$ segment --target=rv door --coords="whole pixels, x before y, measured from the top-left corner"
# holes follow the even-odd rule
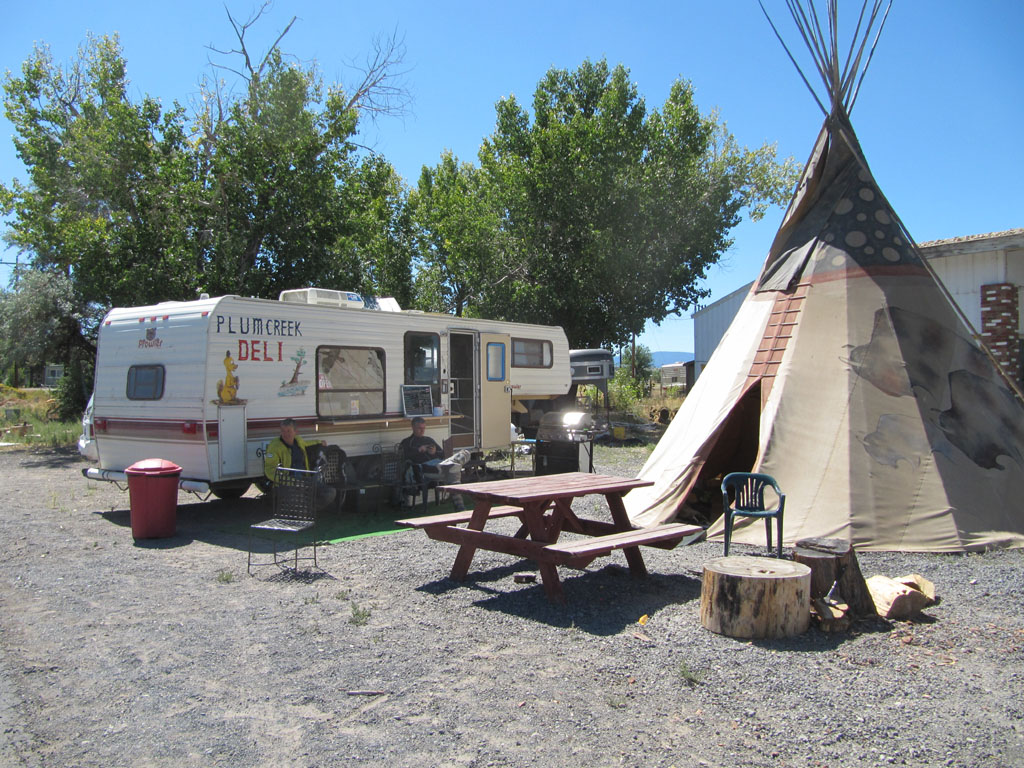
[[[480,333],[481,362],[480,381],[480,444],[482,449],[505,447],[509,443],[511,408],[510,361],[511,361],[510,336],[503,334],[490,334]]]

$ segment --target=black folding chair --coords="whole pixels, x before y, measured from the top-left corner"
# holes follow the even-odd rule
[[[347,460],[346,453],[339,447],[335,445],[329,445],[321,449],[320,458],[316,464],[321,474],[321,479],[324,484],[334,488],[336,492],[335,504],[338,511],[342,511],[349,490],[354,492],[355,498],[354,510],[358,511],[360,485],[353,467]]]
[[[418,466],[406,459],[400,443],[392,451],[381,451],[380,483],[391,488],[393,503],[397,502],[401,507],[407,497],[412,497],[414,503],[421,494],[423,510],[427,511],[429,489],[436,486],[437,477],[430,477]],[[435,490],[435,504],[437,499]]]
[[[311,471],[278,467],[271,493],[273,516],[269,519],[250,525],[247,572],[251,574],[252,568],[273,565],[285,569],[290,561],[294,563],[292,570],[297,572],[299,560],[312,561],[314,568],[319,568],[317,561],[316,517],[317,503],[317,472]],[[254,532],[266,532],[273,535],[266,537],[273,541],[273,561],[253,562],[253,544]],[[290,535],[296,538],[294,558],[278,559],[278,545],[281,535]],[[303,547],[312,546],[312,556],[299,557],[299,550]]]

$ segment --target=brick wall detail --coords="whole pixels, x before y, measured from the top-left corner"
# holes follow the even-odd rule
[[[995,358],[1014,381],[1021,381],[1018,287],[1011,283],[981,285],[981,335]]]

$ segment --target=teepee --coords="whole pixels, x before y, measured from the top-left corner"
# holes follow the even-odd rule
[[[847,59],[840,62],[836,0],[828,0],[826,34],[813,1],[786,0],[824,84],[827,99],[816,98],[827,118],[760,274],[730,328],[640,474],[655,485],[632,491],[624,500],[633,523],[644,526],[670,519],[700,500],[720,503],[719,478],[729,471],[757,471],[774,475],[786,496],[784,542],[815,536],[845,538],[861,549],[951,552],[1024,544],[1024,400],[978,340],[924,260],[873,178],[848,116],[885,19],[881,0],[866,0]],[[764,545],[764,526],[757,519],[734,531],[733,541]],[[709,528],[709,536],[721,535],[721,519]]]

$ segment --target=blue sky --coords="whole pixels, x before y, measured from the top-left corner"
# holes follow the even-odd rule
[[[570,2],[523,0],[514,4],[470,2],[318,2],[314,0],[277,0],[246,41],[261,54],[294,15],[299,18],[281,46],[302,61],[316,60],[327,81],[350,82],[349,62],[363,60],[375,35],[397,32],[407,46],[405,83],[414,99],[410,116],[365,125],[361,140],[386,156],[410,185],[415,184],[422,166],[435,164],[446,148],[463,160],[475,161],[480,141],[494,130],[494,102],[513,93],[528,106],[537,82],[550,67],[575,68],[587,57],[626,65],[649,107],[660,107],[676,77],[692,80],[702,112],[716,109],[743,145],[777,142],[780,154],[805,162],[823,118],[754,0],[679,0],[675,2]],[[1023,0],[896,0],[851,118],[880,185],[917,242],[1024,227],[1024,52],[1018,40],[1024,28]],[[0,36],[0,69],[17,72],[37,41],[48,44],[56,61],[68,62],[88,33],[120,35],[133,93],[188,104],[211,58],[224,62],[206,47],[231,48],[235,42],[222,2],[184,0],[168,5],[125,0],[84,2],[6,0]],[[754,279],[783,214],[775,209],[758,223],[744,222],[733,233],[735,244],[708,276],[711,302]],[[638,340],[655,351],[692,350],[692,323],[688,314],[648,328]],[[0,118],[0,179],[26,178],[11,143],[12,125]],[[782,0],[764,0],[788,42],[800,47]],[[256,4],[227,1],[235,18],[247,18]],[[841,0],[848,15],[859,9],[859,3]],[[0,282],[7,284],[9,267],[0,265]],[[3,262],[15,258],[11,251],[0,253]]]

